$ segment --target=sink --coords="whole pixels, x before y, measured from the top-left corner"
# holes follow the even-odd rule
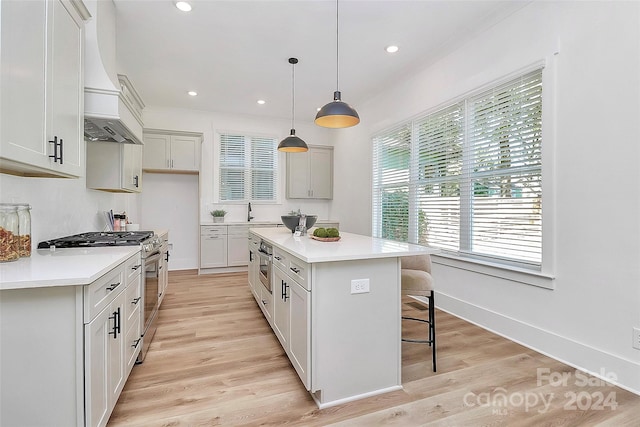
[[[284,225],[293,232],[295,232],[295,228],[299,225],[300,217],[299,215],[282,215],[281,218]],[[306,215],[306,226],[307,230],[313,226],[317,220],[317,215]]]

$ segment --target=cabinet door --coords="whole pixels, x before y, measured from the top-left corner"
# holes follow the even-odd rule
[[[332,199],[333,179],[333,149],[314,148],[309,150],[309,177],[310,197],[317,199]]]
[[[47,36],[46,29],[47,4],[44,0],[38,1],[4,1],[0,2],[1,14],[1,80],[0,92],[1,100],[1,157],[43,167],[49,167],[48,148],[45,137],[45,117],[46,45]]]
[[[188,171],[199,171],[200,165],[200,137],[171,135],[171,168],[175,170]]]
[[[287,198],[310,198],[309,179],[309,173],[308,169],[309,161],[309,155],[307,151],[302,153],[287,153]]]
[[[159,274],[159,285],[158,283],[159,291],[159,304],[161,303],[165,295],[168,284],[168,259],[169,255],[168,251],[162,251],[161,258],[159,268],[160,269]]]
[[[290,320],[289,298],[290,294],[289,288],[291,280],[285,274],[281,272],[279,268],[273,268],[273,281],[272,285],[273,299],[273,329],[281,344],[288,354],[288,348]]]
[[[248,265],[248,253],[247,237],[238,236],[234,236],[228,235],[228,243],[227,266],[244,266]]]
[[[0,3],[1,11],[2,54],[0,91],[2,100],[0,155],[0,167],[7,171],[11,171],[28,176],[53,176],[76,177],[83,175],[84,157],[82,131],[83,127],[82,96],[82,20],[69,4],[64,0],[39,1],[4,1]],[[63,141],[61,152],[62,161],[51,158],[54,136]]]
[[[200,268],[208,268],[227,267],[227,236],[211,235],[202,235],[201,240]]]
[[[109,412],[114,407],[123,388],[126,380],[125,337],[126,332],[125,307],[125,292],[121,292],[115,299],[110,306],[110,317],[117,321],[116,334],[109,334],[108,345],[108,390],[110,405]]]
[[[48,60],[50,61],[47,82],[49,88],[47,102],[47,141],[52,141],[56,137],[62,140],[62,163],[54,163],[54,168],[77,177],[83,174],[82,167],[84,163],[84,152],[81,148],[83,140],[82,133],[84,112],[80,109],[83,105],[82,99],[84,95],[82,83],[82,40],[83,36],[81,20],[76,17],[71,4],[62,0],[55,0],[50,3],[49,9],[52,34],[49,38]]]
[[[123,169],[122,174],[122,188],[134,192],[142,192],[142,154],[143,146],[130,144],[121,144]]]
[[[85,418],[87,426],[105,426],[110,415],[109,398],[109,368],[108,349],[112,338],[109,332],[113,330],[114,322],[110,305],[97,315],[90,323],[86,324],[84,333],[85,345],[84,361],[85,369]]]
[[[146,169],[170,169],[170,150],[171,144],[169,135],[145,134],[144,139],[143,168]]]
[[[290,359],[293,365],[307,390],[310,390],[310,329],[310,292],[307,291],[294,281],[291,281],[289,288],[290,308],[289,354]]]

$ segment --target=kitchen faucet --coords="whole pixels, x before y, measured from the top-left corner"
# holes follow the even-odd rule
[[[249,222],[255,217],[251,216],[252,207],[251,209],[251,204],[249,201],[248,206],[248,217],[247,221]]]

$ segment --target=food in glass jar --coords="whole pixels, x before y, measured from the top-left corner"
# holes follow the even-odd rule
[[[18,240],[14,234],[10,231],[4,228],[0,227],[0,262],[11,261],[15,260],[19,258]]]
[[[29,257],[31,254],[31,236],[27,234],[28,235],[22,235],[22,234],[18,236],[18,248],[19,256],[22,257]]]

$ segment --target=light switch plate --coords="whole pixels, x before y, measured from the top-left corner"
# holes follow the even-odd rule
[[[370,281],[367,277],[367,279],[357,279],[351,280],[351,294],[367,293],[370,292]]]

